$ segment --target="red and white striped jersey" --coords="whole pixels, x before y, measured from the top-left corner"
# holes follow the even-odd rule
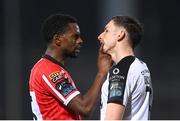
[[[76,96],[81,93],[77,90],[77,89],[71,77],[62,64],[55,60],[51,57],[47,55],[44,56],[44,57],[35,64],[31,71],[29,86],[30,84],[30,93],[32,100],[31,105],[33,114],[35,119],[40,120],[79,120],[81,117],[77,114],[72,113],[67,107],[68,103]]]

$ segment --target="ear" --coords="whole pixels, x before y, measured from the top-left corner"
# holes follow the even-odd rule
[[[118,41],[120,41],[124,39],[126,34],[125,30],[123,29],[121,29],[118,34]]]
[[[61,45],[62,40],[61,36],[60,36],[57,34],[56,33],[53,37],[53,40],[56,45],[59,46]]]

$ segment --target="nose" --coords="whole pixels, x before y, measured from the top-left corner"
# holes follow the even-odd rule
[[[82,44],[83,42],[82,38],[80,37],[79,36],[78,43]]]
[[[84,42],[82,38],[80,38],[80,42],[83,43]]]
[[[101,43],[102,39],[102,33],[98,36],[98,41],[99,39]]]

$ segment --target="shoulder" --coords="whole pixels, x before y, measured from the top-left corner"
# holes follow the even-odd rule
[[[135,60],[135,57],[133,56],[128,56],[126,57],[121,60],[120,61],[117,65],[113,66],[112,70],[111,68],[112,73],[117,73],[117,71],[120,71],[122,73],[120,74],[127,75],[128,72],[130,67]]]
[[[47,59],[43,58],[41,58],[34,66],[31,71],[32,74],[37,75],[41,75],[39,76],[45,75],[51,78],[52,77],[56,76],[62,73],[64,73],[65,70],[59,65],[56,64],[52,62]]]
[[[136,74],[134,75],[139,75],[143,73],[143,71],[149,71],[147,66],[146,63],[141,60],[137,58],[136,57],[134,61],[131,65],[129,71],[130,74],[132,75]]]
[[[127,76],[127,80],[130,87],[132,89],[136,87],[137,88],[139,84],[140,88],[138,89],[143,90],[144,88],[144,83],[145,85],[144,81],[145,77],[144,76],[150,77],[150,73],[148,68],[145,62],[144,62],[137,58],[136,57],[133,63],[132,63],[129,69],[128,75]]]

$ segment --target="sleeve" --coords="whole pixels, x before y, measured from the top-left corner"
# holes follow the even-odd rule
[[[129,58],[126,58],[121,61],[110,70],[109,80],[108,95],[108,102],[106,103],[115,103],[120,104],[125,106],[127,104],[129,96],[128,98],[128,94],[129,90],[128,88],[129,86],[128,79],[128,75],[130,67],[134,60],[135,59],[131,57],[127,57]]]
[[[68,73],[63,70],[59,70],[57,71],[52,71],[51,73],[47,74],[42,74],[42,81],[47,90],[65,105],[67,105],[73,98],[79,94],[81,93],[77,90],[77,89],[73,81]]]
[[[120,69],[116,67],[112,69],[110,73],[109,79],[108,96],[108,103],[115,103],[123,105],[124,97],[126,82],[126,75],[121,72],[120,73]]]

